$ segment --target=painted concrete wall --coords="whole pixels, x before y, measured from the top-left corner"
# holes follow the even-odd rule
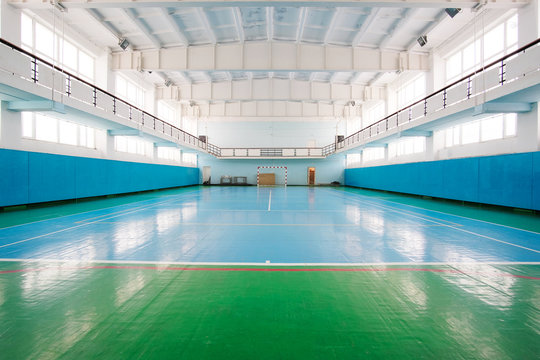
[[[246,176],[249,184],[257,184],[257,166],[287,166],[289,185],[307,185],[307,181],[308,167],[316,167],[316,184],[328,184],[333,181],[344,182],[344,158],[341,154],[324,159],[286,159],[268,160],[258,159],[236,160],[215,159],[209,156],[199,157],[199,168],[201,169],[205,166],[211,166],[211,178],[212,184],[219,184],[222,176]],[[276,183],[284,183],[284,171],[281,169],[264,169],[265,172],[274,172],[276,176]]]
[[[331,121],[274,121],[268,118],[256,118],[256,121],[209,121],[201,120],[199,126],[199,133],[207,133],[210,142],[221,147],[308,147],[309,143],[314,141],[316,147],[322,147],[334,142],[336,134],[343,135],[345,132],[345,121],[338,119]]]

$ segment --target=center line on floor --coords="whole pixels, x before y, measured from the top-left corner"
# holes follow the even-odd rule
[[[270,190],[269,196],[268,211],[271,211],[271,197],[272,191]]]

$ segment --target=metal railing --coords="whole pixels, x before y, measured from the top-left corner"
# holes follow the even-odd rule
[[[271,148],[220,148],[218,157],[227,158],[236,158],[240,157],[245,158],[259,158],[263,157],[282,158],[294,158],[317,157],[324,157],[324,148],[304,147],[273,147]]]
[[[345,138],[343,142],[328,145],[328,147],[334,146],[339,149],[366,142],[371,138],[397,128],[398,126],[416,121],[426,117],[436,112],[476,97],[484,95],[488,92],[522,78],[528,74],[540,71],[540,38],[492,62],[431,94],[399,110]]]
[[[0,43],[12,51],[6,60],[7,49],[3,49],[0,53],[0,69],[23,79],[52,90],[52,99],[57,95],[76,100],[106,112],[122,119],[131,121],[145,129],[150,129],[168,136],[179,142],[193,146],[203,150],[212,145],[149,113],[71,73],[1,38]]]
[[[0,43],[12,51],[8,60],[5,51],[0,52],[0,70],[18,76],[22,79],[52,90],[54,94],[58,94],[94,107],[114,116],[134,122],[143,129],[150,129],[168,136],[179,142],[190,145],[217,157],[233,158],[238,157],[326,157],[341,149],[367,142],[371,138],[397,128],[398,126],[416,121],[451,106],[485,94],[490,91],[521,78],[531,73],[540,71],[540,38],[496,60],[431,94],[395,112],[347,137],[343,141],[332,143],[320,148],[289,147],[285,148],[222,148],[202,140],[106,91],[75,75],[1,38]]]

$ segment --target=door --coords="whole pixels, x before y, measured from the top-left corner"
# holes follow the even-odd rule
[[[308,185],[315,185],[315,168],[313,167],[309,167],[308,170]]]
[[[203,185],[210,185],[211,183],[211,167],[209,166],[204,166],[203,169]]]

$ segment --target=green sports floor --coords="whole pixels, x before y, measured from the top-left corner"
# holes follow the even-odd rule
[[[349,188],[280,188],[193,187],[2,212],[0,220],[0,359],[540,359],[540,216],[531,213]]]

